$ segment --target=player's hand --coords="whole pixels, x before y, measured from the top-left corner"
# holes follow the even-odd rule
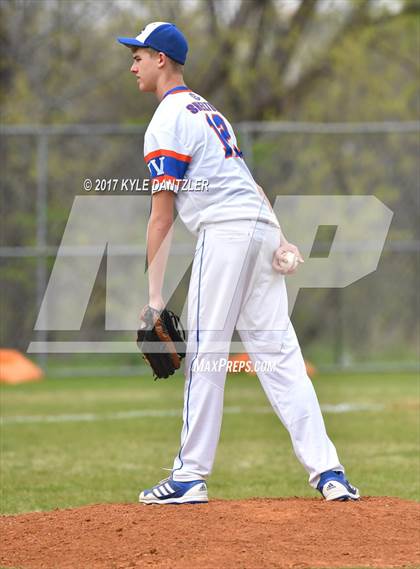
[[[295,273],[299,264],[304,262],[304,260],[297,246],[296,246],[291,243],[285,242],[276,250],[273,256],[272,265],[273,269],[278,272],[284,275],[289,274]]]
[[[165,303],[162,297],[160,296],[150,296],[149,299],[149,306],[154,309],[160,311],[164,309],[165,307]]]

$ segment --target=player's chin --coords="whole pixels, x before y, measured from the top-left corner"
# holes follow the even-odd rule
[[[151,92],[154,90],[150,85],[145,82],[141,80],[139,80],[138,83],[138,89],[142,92]]]

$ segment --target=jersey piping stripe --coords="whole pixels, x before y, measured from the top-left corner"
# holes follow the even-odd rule
[[[201,248],[201,252],[199,274],[198,288],[197,307],[197,331],[196,336],[197,346],[195,355],[191,362],[190,367],[189,382],[188,387],[186,407],[186,435],[184,441],[181,446],[178,454],[178,458],[181,464],[178,468],[174,469],[173,472],[180,470],[183,466],[183,461],[181,455],[183,448],[185,444],[185,440],[188,434],[189,430],[189,405],[190,393],[192,381],[192,376],[194,363],[198,356],[199,350],[199,321],[201,289],[201,281],[202,271],[203,257],[205,241],[205,235],[206,231],[204,229],[203,234],[203,239]]]
[[[167,180],[172,181],[176,181],[180,180],[180,179],[173,176],[167,175],[166,174],[164,175],[157,176],[151,179],[154,181],[156,180],[159,181],[163,181]]]
[[[171,150],[165,149],[159,149],[148,153],[143,159],[147,162],[152,159],[157,157],[164,156],[171,157],[184,162],[191,162],[192,158],[191,156],[175,152]]]
[[[183,85],[179,86],[178,86],[171,89],[164,94],[162,99],[169,95],[176,94],[182,92],[191,92],[192,90],[187,87]]]

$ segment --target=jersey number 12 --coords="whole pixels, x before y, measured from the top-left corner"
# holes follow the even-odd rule
[[[206,114],[207,123],[215,132],[222,144],[224,148],[225,152],[225,158],[236,157],[242,157],[243,155],[239,148],[235,145],[230,143],[231,136],[229,132],[228,128],[225,122],[222,117],[218,114],[211,114],[213,115]]]

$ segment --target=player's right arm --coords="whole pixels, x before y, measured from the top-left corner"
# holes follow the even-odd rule
[[[273,255],[272,265],[275,270],[279,272],[283,272],[281,268],[281,262],[286,252],[290,251],[296,256],[299,262],[303,263],[304,261],[302,256],[297,246],[289,242],[284,235],[280,226],[279,225],[280,237],[280,245]],[[271,205],[262,187],[256,184],[258,191],[265,200],[268,206],[275,215]],[[296,268],[287,272],[286,274],[291,274],[295,272]]]

